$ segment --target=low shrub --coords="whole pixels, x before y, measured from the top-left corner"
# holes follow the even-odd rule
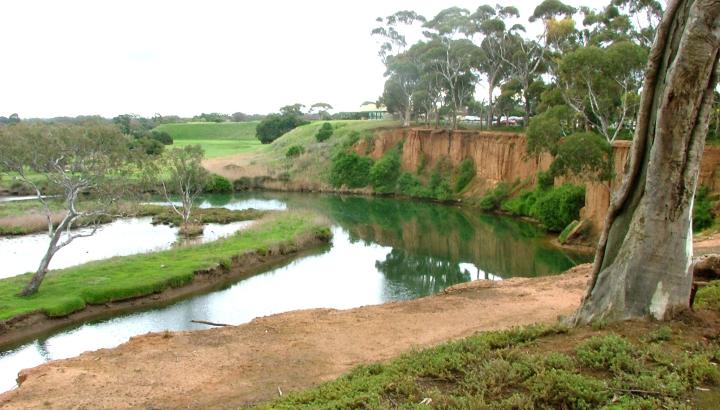
[[[286,152],[286,157],[288,158],[292,158],[297,157],[303,153],[305,152],[304,147],[303,147],[299,145],[294,145],[290,147],[289,147],[287,151]]]
[[[433,170],[431,174],[428,186],[428,190],[431,197],[443,201],[451,199],[453,195],[453,193],[448,179],[443,171],[443,165],[440,161]]]
[[[475,165],[474,161],[471,159],[467,159],[461,162],[456,172],[454,190],[457,194],[458,193],[465,189],[475,176],[476,172]]]
[[[579,211],[584,205],[585,195],[585,191],[584,187],[576,186],[569,184],[563,184],[562,186],[546,191],[537,200],[531,213],[550,231],[560,232],[574,220],[579,219]]]
[[[587,376],[575,374],[564,370],[550,369],[539,374],[529,380],[527,384],[532,394],[533,400],[536,404],[542,404],[557,408],[588,409],[596,409],[609,400],[611,395],[603,381]]]
[[[400,155],[397,149],[394,149],[389,151],[370,168],[369,180],[376,192],[383,193],[389,193],[395,191],[398,179],[400,175]]]
[[[511,192],[511,188],[509,184],[502,182],[493,189],[486,193],[481,200],[479,205],[482,210],[488,212],[495,211],[500,209],[502,203],[508,199]]]
[[[172,136],[167,132],[163,131],[153,130],[150,135],[151,138],[163,144],[164,145],[172,145],[174,141],[173,140]]]
[[[586,367],[598,370],[607,370],[617,374],[622,372],[629,373],[635,373],[640,364],[636,361],[634,348],[626,339],[613,334],[601,337],[592,337],[575,348],[579,362]]]
[[[537,200],[539,190],[535,191],[523,191],[517,196],[506,201],[501,204],[501,209],[510,214],[516,216],[530,216],[533,214],[532,210]]]
[[[318,142],[322,142],[328,140],[333,134],[333,128],[331,123],[325,122],[318,131],[315,136]]]
[[[212,174],[210,178],[204,189],[204,192],[209,193],[222,194],[229,193],[233,193],[233,185],[230,180],[222,176],[216,174]]]
[[[338,188],[344,185],[350,188],[359,188],[366,187],[369,183],[369,176],[370,170],[373,165],[373,159],[360,156],[354,153],[341,152],[333,158],[330,173],[329,181],[332,186]]]
[[[698,189],[695,198],[693,209],[693,231],[698,232],[710,227],[714,224],[715,216],[713,210],[713,202],[709,193],[709,188],[703,186]]]

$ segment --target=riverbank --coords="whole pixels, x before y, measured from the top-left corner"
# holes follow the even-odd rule
[[[55,361],[20,373],[20,388],[0,395],[0,408],[15,409],[48,406],[54,408],[80,407],[107,408],[236,408],[276,397],[279,388],[284,392],[297,391],[335,378],[359,364],[387,360],[414,348],[430,347],[447,340],[468,336],[480,330],[495,330],[539,322],[552,323],[561,315],[571,314],[577,306],[588,282],[587,265],[560,276],[529,279],[518,278],[500,282],[478,281],[452,288],[445,292],[425,298],[345,310],[317,309],[291,312],[256,319],[245,325],[193,332],[159,333],[136,337],[116,348],[89,352],[72,359]]]
[[[351,407],[370,402],[393,408],[393,403],[417,404],[428,396],[451,407],[453,402],[443,401],[443,391],[452,390],[457,373],[442,373],[473,358],[473,363],[490,363],[489,370],[505,364],[494,380],[504,389],[522,376],[521,367],[512,367],[512,361],[546,367],[565,371],[576,365],[573,351],[591,337],[619,334],[636,343],[673,341],[650,349],[660,361],[659,349],[672,346],[669,353],[682,355],[688,343],[717,339],[720,317],[712,312],[690,315],[670,324],[635,322],[568,330],[561,327],[532,328],[497,334],[478,334],[475,338],[438,347],[418,362],[416,353],[401,358],[435,370],[417,379],[392,380],[397,363],[378,364],[403,354],[491,330],[506,329],[538,323],[555,324],[559,316],[570,315],[577,307],[588,283],[590,265],[581,265],[560,276],[495,282],[478,281],[449,288],[445,292],[421,299],[343,310],[319,309],[290,312],[256,319],[245,325],[193,332],[157,333],[136,337],[116,348],[85,353],[75,358],[51,362],[20,373],[20,388],[0,395],[1,409],[92,407],[97,408],[235,408],[255,405],[335,379],[360,364],[370,365],[353,371],[353,379],[346,377],[316,390],[289,396],[286,401],[273,402],[270,407],[300,408]],[[557,396],[547,399],[559,406],[564,398],[607,396],[607,391],[592,391],[605,386],[570,375],[567,379],[559,378],[543,380]],[[706,388],[714,373],[705,364],[713,359],[703,346],[703,355],[677,365],[695,378],[689,386]],[[673,385],[653,386],[638,393],[662,388],[696,400],[711,399],[716,391],[687,391],[684,378]],[[431,360],[439,354],[460,354],[462,360],[446,362]],[[580,381],[579,391],[566,392],[564,380]],[[632,361],[642,350],[628,346]],[[408,383],[417,395],[406,396]],[[491,351],[482,350],[483,343],[490,343]],[[548,370],[550,376],[564,376],[553,370]],[[470,352],[480,348],[482,355]]]
[[[38,294],[27,299],[16,296],[29,279],[29,274],[0,280],[0,346],[12,344],[36,334],[94,317],[166,303],[232,281],[285,259],[298,252],[329,241],[330,235],[326,223],[315,216],[307,213],[277,213],[264,218],[253,227],[230,237],[206,244],[179,248],[166,251],[109,259],[49,273]]]
[[[0,202],[0,236],[19,236],[47,232],[48,226],[47,217],[40,203],[34,197],[27,200]],[[173,226],[181,225],[181,217],[168,206],[130,203],[122,203],[114,210],[110,211],[114,216],[102,217],[99,223],[104,224],[123,218],[152,216],[154,224],[165,224]],[[221,208],[196,208],[191,215],[191,223],[202,225],[212,223],[225,224],[255,219],[263,216],[266,212],[252,209],[232,210]],[[61,201],[56,199],[52,199],[48,201],[51,212],[51,220],[54,226],[59,224],[67,213]],[[79,228],[94,224],[96,220],[86,220],[80,219],[73,225]]]

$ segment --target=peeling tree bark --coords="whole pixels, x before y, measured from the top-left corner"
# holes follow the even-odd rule
[[[713,91],[717,83],[718,53],[720,46],[720,0],[672,0],[659,27],[647,68],[635,134],[622,185],[614,195],[597,249],[589,291],[574,319],[576,325],[598,320],[621,320],[651,316],[659,320],[666,319],[675,312],[687,308],[692,282],[690,267],[692,259],[692,204],[713,101]]]

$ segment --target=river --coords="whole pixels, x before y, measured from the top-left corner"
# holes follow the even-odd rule
[[[290,262],[209,293],[195,296],[169,305],[89,322],[49,334],[0,353],[0,392],[13,388],[18,371],[47,361],[75,356],[86,351],[117,346],[133,336],[149,332],[204,329],[208,326],[189,322],[195,320],[234,324],[246,323],[256,317],[305,308],[347,308],[426,296],[452,285],[476,279],[500,280],[517,276],[536,276],[557,274],[577,264],[589,261],[590,256],[568,253],[553,247],[537,227],[518,220],[482,214],[472,210],[437,204],[381,198],[285,193],[247,193],[230,196],[209,196],[203,202],[202,207],[224,207],[232,209],[295,209],[312,210],[325,216],[331,223],[334,236],[332,245],[301,254]],[[115,254],[137,253],[126,249],[138,243],[108,236],[95,238],[86,244],[94,249],[112,248]],[[153,243],[152,237],[166,244],[170,236],[160,231],[145,231],[124,236],[142,238],[142,243]],[[83,262],[83,247],[77,246],[75,262]]]

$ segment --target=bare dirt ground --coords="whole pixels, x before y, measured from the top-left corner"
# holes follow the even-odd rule
[[[541,322],[549,323],[573,312],[583,296],[589,277],[589,265],[582,265],[560,276],[531,279],[513,279],[501,282],[472,282],[449,289],[441,294],[416,300],[342,310],[319,309],[291,312],[257,319],[246,325],[191,332],[149,334],[137,337],[116,348],[86,353],[76,358],[55,361],[20,373],[21,387],[0,396],[0,409],[68,408],[80,409],[123,408],[173,409],[178,408],[237,408],[275,397],[279,389],[286,392],[304,389],[335,378],[359,364],[386,360],[408,351],[467,336],[479,331],[501,329]]]
[[[209,171],[233,180],[243,177],[251,177],[271,175],[266,166],[261,165],[256,161],[257,153],[242,153],[237,155],[206,159],[203,162],[203,166]]]
[[[713,234],[702,236],[696,237],[694,241],[694,253],[698,255],[714,253],[720,253],[720,233],[713,233]]]

